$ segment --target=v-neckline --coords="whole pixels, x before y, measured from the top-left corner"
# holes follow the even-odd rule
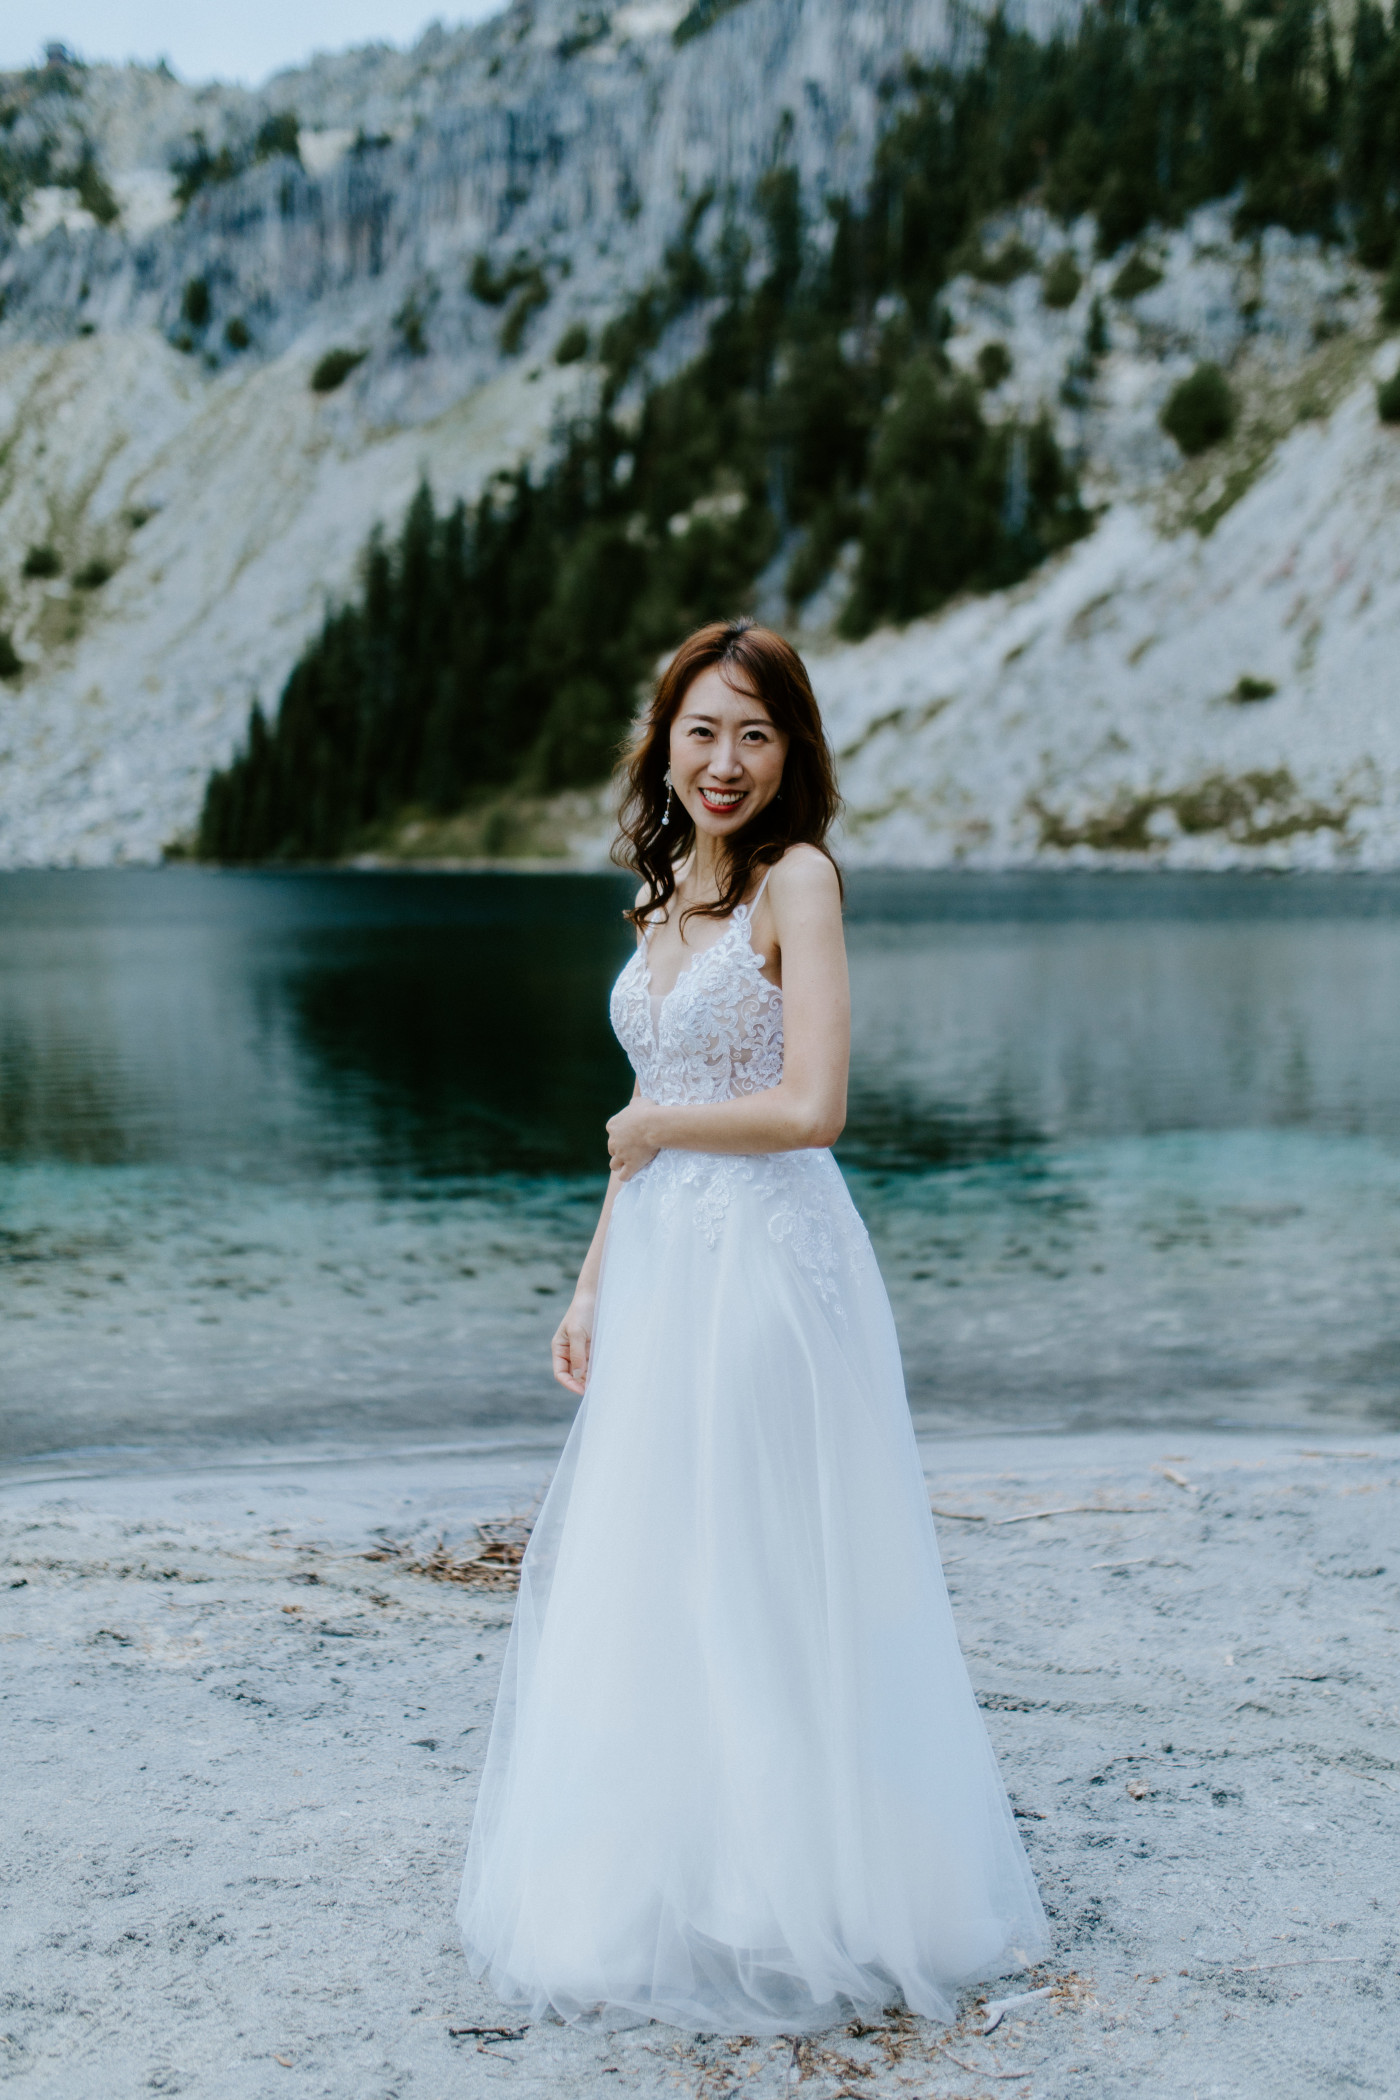
[[[735,907],[728,923],[718,939],[690,957],[666,992],[658,995],[651,990],[651,972],[649,960],[649,943],[645,941],[636,954],[641,963],[641,985],[647,999],[647,1024],[652,1054],[659,1054],[662,1016],[666,1005],[683,980],[691,976],[697,967],[718,950],[736,933],[743,932],[743,949],[763,984],[774,999],[781,1001],[782,989],[763,976],[762,972],[766,957],[754,949],[752,941],[752,906],[741,903]]]
[[[757,888],[751,900],[738,902],[734,907],[723,932],[705,948],[692,954],[687,962],[682,965],[668,990],[658,995],[651,992],[650,940],[655,927],[649,925],[643,936],[641,952],[643,960],[643,978],[654,1020],[683,977],[689,975],[705,956],[722,946],[738,924],[743,926],[746,942],[750,955],[754,956],[761,974],[766,957],[757,955],[752,943],[752,915],[766,888],[772,869],[770,865],[765,867]],[[773,990],[780,992],[780,986],[772,986]],[[683,922],[681,937],[684,946]]]
[[[748,906],[741,903],[735,907],[726,926],[717,939],[698,951],[694,951],[678,971],[670,987],[663,993],[657,994],[652,989],[652,973],[649,958],[649,936],[645,937],[641,948],[643,981],[650,1000],[654,1001],[658,1009],[666,1003],[684,978],[690,975],[705,958],[723,946],[742,922],[747,934],[750,914]],[[749,937],[748,944],[752,954],[752,943]],[[745,917],[740,921],[741,912]]]

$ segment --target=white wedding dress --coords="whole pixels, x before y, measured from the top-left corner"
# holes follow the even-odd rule
[[[527,1550],[466,1863],[458,1915],[470,1965],[508,2006],[571,2018],[658,2019],[696,2030],[754,2035],[819,2028],[901,1997],[917,2013],[946,2019],[958,1985],[1028,1966],[1046,1951],[1045,1921],[957,1642],[907,1404],[893,1319],[869,1240],[828,1150],[750,1156],[664,1151],[618,1191],[606,1241],[587,1389]],[[612,993],[611,1019],[648,1099],[709,1103],[777,1085],[782,1073],[782,1000],[750,944],[751,908],[742,905],[662,999],[652,993],[645,945],[627,963]]]

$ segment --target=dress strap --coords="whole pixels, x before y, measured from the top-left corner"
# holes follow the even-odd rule
[[[750,916],[757,906],[767,885],[774,864],[770,864],[765,870],[759,886],[747,908]]]
[[[658,924],[664,923],[664,916],[659,907],[655,907],[646,917],[638,929],[640,943],[644,948],[649,946],[651,936]]]

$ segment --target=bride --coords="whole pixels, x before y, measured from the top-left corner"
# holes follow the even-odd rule
[[[843,1126],[850,1031],[839,875],[823,841],[838,807],[831,761],[805,666],[781,637],[742,621],[694,633],[664,671],[630,764],[623,841],[643,884],[631,913],[639,943],[612,991],[611,1020],[637,1075],[632,1101],[608,1122],[611,1184],[571,1305],[553,1341],[555,1376],[583,1400],[527,1551],[466,1863],[459,1918],[471,1968],[510,2006],[750,2035],[815,2029],[902,1998],[914,2012],[946,2020],[958,1986],[1030,1964],[1046,1951],[1045,1921],[960,1654],[908,1410],[893,1320],[871,1247],[828,1148]]]

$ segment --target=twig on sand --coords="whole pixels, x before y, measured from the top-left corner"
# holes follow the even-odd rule
[[[1157,1513],[1155,1507],[1099,1505],[1083,1505],[1061,1506],[1030,1511],[1006,1517],[993,1518],[983,1514],[951,1511],[931,1505],[931,1512],[936,1517],[967,1523],[989,1523],[997,1527],[1069,1514],[1124,1514],[1135,1515]]]
[[[1329,1957],[1317,1956],[1241,1965],[1219,1964],[1230,1967],[1230,1973],[1254,1973],[1266,1970],[1284,1969],[1312,1965],[1339,1965],[1363,1962],[1369,1958],[1363,1955]]]
[[[1036,1510],[991,1520],[998,1527],[1068,1514],[1120,1514],[1137,1515],[1157,1513],[1154,1507],[1097,1505],[1070,1505]]]
[[[517,2041],[525,2037],[528,2027],[516,2029],[495,2025],[466,2025],[462,2026],[449,2026],[447,2030],[449,2036],[456,2038],[474,2037],[486,2041]]]
[[[991,2034],[999,2024],[1007,2011],[1017,2006],[1055,1994],[1062,1989],[1063,1985],[1051,1984],[996,2000],[988,2001],[983,2008],[985,2023],[982,2029],[983,2036]]]
[[[1010,2072],[998,2072],[966,2062],[956,2056],[943,2044],[934,2045],[959,2068],[978,2077],[999,2082],[1028,2082],[1032,2075],[1031,2070],[1026,2069]]]

